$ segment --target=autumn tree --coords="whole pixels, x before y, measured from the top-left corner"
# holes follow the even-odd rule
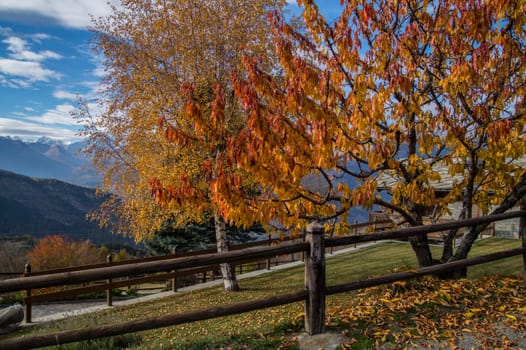
[[[367,208],[377,205],[390,210],[399,224],[422,225],[425,215],[436,219],[448,211],[448,203],[463,201],[462,218],[471,218],[473,203],[487,211],[500,212],[509,208],[525,193],[525,169],[517,162],[526,152],[525,134],[526,52],[526,3],[517,0],[489,1],[383,1],[342,1],[342,15],[331,24],[322,16],[314,1],[297,2],[303,6],[307,32],[296,31],[277,13],[273,19],[276,45],[283,73],[279,76],[261,66],[253,55],[245,59],[247,79],[241,75],[235,78],[236,95],[243,101],[247,115],[246,126],[230,144],[232,162],[240,169],[253,175],[258,181],[259,197],[242,201],[238,198],[225,205],[228,215],[259,216],[257,220],[278,222],[291,230],[304,228],[311,220],[327,221],[338,217],[336,230],[345,231],[349,210],[356,205]],[[446,244],[443,260],[456,260],[466,257],[473,242],[483,227],[474,227],[464,238],[458,250],[453,253],[451,244]],[[433,259],[426,234],[409,238],[420,266],[432,265]],[[442,180],[451,183],[446,194],[440,194],[434,189]],[[315,190],[305,179],[316,177],[321,184]],[[223,198],[231,198],[229,186],[223,186]],[[450,243],[455,235],[451,234],[445,238]]]
[[[230,86],[230,72],[239,69],[243,54],[254,54],[265,58],[263,65],[268,68],[273,65],[272,42],[266,14],[269,9],[280,10],[286,3],[281,0],[264,0],[158,1],[130,0],[122,2],[122,7],[114,9],[110,16],[96,20],[93,28],[96,38],[96,48],[103,56],[107,74],[100,103],[103,113],[92,117],[87,109],[81,108],[79,113],[86,123],[86,133],[90,139],[87,150],[104,176],[101,190],[114,194],[97,215],[102,225],[117,220],[119,233],[132,235],[139,241],[149,237],[169,219],[178,227],[190,222],[201,223],[206,215],[214,217],[218,252],[228,250],[224,216],[220,204],[213,194],[214,181],[231,172],[222,160],[228,138],[234,137],[244,124],[245,120]],[[238,290],[233,268],[225,263],[222,268],[226,290]],[[222,92],[224,98],[218,99],[213,91]],[[201,120],[188,119],[188,115],[205,118]],[[192,105],[200,105],[199,109],[191,110]]]
[[[72,266],[76,266],[99,263],[106,261],[107,249],[97,247],[89,241],[76,242],[62,235],[48,235],[39,240],[33,249],[27,253],[31,265],[33,270],[46,270]]]

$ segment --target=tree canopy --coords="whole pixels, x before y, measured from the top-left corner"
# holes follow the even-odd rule
[[[269,7],[230,6],[219,0],[193,5],[162,9],[158,3],[134,1],[126,2],[128,9],[98,23],[100,47],[107,58],[109,73],[106,92],[111,108],[96,126],[108,131],[102,134],[92,133],[94,141],[103,139],[108,147],[96,146],[99,162],[107,175],[105,186],[124,196],[125,219],[132,220],[138,207],[149,220],[163,209],[187,219],[209,210],[217,220],[247,227],[257,222],[297,234],[313,219],[335,226],[336,232],[346,232],[349,209],[358,206],[369,209],[376,205],[389,209],[401,224],[420,225],[426,216],[436,219],[448,211],[450,203],[463,201],[462,217],[469,217],[474,203],[488,212],[493,204],[504,210],[524,193],[526,180],[523,166],[519,162],[526,152],[525,133],[526,4],[520,0],[486,1],[347,0],[341,2],[341,16],[328,23],[313,1],[297,1],[302,6],[305,28],[297,29],[277,10],[271,16],[273,44],[269,37],[262,15]],[[431,265],[433,260],[425,234],[410,238],[420,265]],[[446,259],[465,256],[477,232],[472,229],[460,254],[444,253]],[[439,193],[437,183],[448,181],[448,191]],[[144,200],[152,192],[161,208]],[[120,155],[108,163],[107,151]],[[195,20],[205,25],[194,31]],[[202,56],[213,57],[208,66]],[[179,26],[183,18],[192,24]],[[225,44],[223,37],[236,39]],[[262,24],[252,28],[248,23]]]
[[[183,116],[189,96],[203,106],[212,106],[214,84],[228,90],[230,72],[240,67],[242,55],[249,53],[264,57],[267,67],[272,66],[272,43],[266,15],[268,10],[282,8],[285,2],[278,0],[243,0],[235,1],[217,0],[204,2],[131,0],[122,2],[122,8],[114,8],[111,15],[94,21],[95,47],[102,55],[107,75],[99,102],[104,112],[92,117],[87,110],[80,111],[86,119],[86,134],[91,138],[87,149],[94,157],[95,162],[104,176],[101,189],[115,195],[97,215],[103,225],[117,219],[119,233],[133,236],[138,240],[148,237],[168,219],[175,219],[177,224],[202,221],[204,212],[213,211],[207,188],[209,176],[203,169],[203,163],[212,164],[216,156],[215,151],[224,141],[220,137],[232,136],[245,120],[240,113],[236,114],[237,105],[229,95],[225,99],[225,106],[230,112],[222,127],[225,134],[209,132],[200,136],[201,130]],[[160,185],[169,187],[177,199],[172,201],[152,200],[152,187],[159,194]]]
[[[214,216],[218,251],[227,250],[226,224],[213,190],[215,179],[226,173],[231,173],[231,167],[222,161],[228,138],[234,138],[246,120],[230,86],[230,74],[241,67],[241,57],[246,54],[264,57],[263,65],[270,69],[274,64],[270,27],[265,15],[270,10],[281,11],[286,2],[282,0],[254,0],[168,1],[122,0],[122,8],[114,8],[110,16],[95,20],[93,30],[96,36],[96,49],[102,54],[107,74],[100,100],[104,113],[91,119],[88,111],[83,111],[90,140],[87,148],[104,176],[102,189],[113,194],[96,216],[104,226],[117,219],[119,233],[133,235],[137,241],[151,237],[168,219],[177,227],[193,222],[201,223],[207,215]],[[222,266],[226,289],[237,289],[233,269]]]
[[[503,1],[355,1],[343,1],[341,16],[331,23],[324,18],[313,1],[298,1],[304,8],[305,32],[295,30],[277,13],[273,19],[276,47],[284,74],[277,76],[259,65],[253,55],[244,59],[247,77],[236,78],[236,93],[243,101],[247,115],[247,126],[232,144],[231,153],[238,167],[251,174],[259,181],[260,195],[254,212],[255,201],[245,201],[244,214],[253,213],[261,220],[277,221],[292,229],[303,228],[311,220],[325,220],[337,217],[340,230],[345,230],[347,213],[354,206],[372,208],[375,204],[390,209],[402,221],[414,226],[422,224],[424,216],[430,215],[436,218],[448,211],[448,203],[464,201],[464,217],[469,217],[474,202],[487,213],[492,205],[499,204],[521,180],[525,168],[518,162],[526,151],[525,135],[526,3],[517,0]],[[421,266],[432,264],[432,258],[426,236],[415,236],[411,240]],[[315,192],[304,180],[316,175],[322,183]],[[436,193],[436,185],[442,181],[449,181],[448,193]],[[240,210],[237,199],[228,209],[234,218]]]
[[[34,271],[92,264],[105,262],[109,251],[106,247],[98,247],[94,245],[89,241],[84,241],[80,242],[71,240],[65,236],[55,235],[48,235],[39,240],[32,250],[27,253],[31,266]]]

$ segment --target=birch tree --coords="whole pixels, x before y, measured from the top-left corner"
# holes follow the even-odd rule
[[[253,54],[263,57],[265,67],[273,66],[272,43],[266,13],[272,9],[281,11],[286,2],[279,0],[213,0],[209,1],[159,0],[126,0],[107,17],[94,20],[95,48],[103,56],[106,75],[100,100],[103,113],[92,115],[85,109],[79,112],[84,118],[89,143],[86,150],[93,155],[94,161],[104,176],[101,189],[114,195],[95,216],[103,226],[116,221],[119,233],[131,235],[138,241],[153,234],[168,219],[180,226],[190,222],[202,222],[213,216],[215,220],[218,252],[229,250],[224,217],[221,208],[211,195],[210,187],[216,177],[227,137],[234,136],[245,121],[236,101],[232,97],[230,85],[230,72],[239,68],[243,54]],[[224,105],[226,112],[220,131],[204,132],[192,121],[186,119],[185,109],[189,101],[198,101],[203,110],[212,110],[214,106],[214,89],[225,92]],[[224,264],[222,270],[226,290],[238,290],[234,269]]]

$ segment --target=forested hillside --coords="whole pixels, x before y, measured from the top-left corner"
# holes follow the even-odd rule
[[[94,189],[86,188],[55,180],[31,178],[6,171],[0,169],[0,236],[29,235],[40,237],[49,234],[64,234],[78,240],[89,239],[94,242],[106,242],[116,240],[110,234],[98,228],[97,224],[86,220],[86,213],[95,208],[101,203],[102,199],[97,197]]]

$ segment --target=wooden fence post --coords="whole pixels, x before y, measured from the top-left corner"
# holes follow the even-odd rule
[[[334,229],[332,229],[330,233],[330,238],[333,238],[334,236]],[[330,253],[332,256],[333,252],[333,248],[331,245],[330,250],[329,254]]]
[[[173,270],[174,274],[171,280],[171,283],[172,291],[175,292],[177,291],[177,279],[175,273],[177,271]],[[176,251],[176,247],[173,247],[172,249],[172,253],[175,257]]]
[[[303,250],[301,253],[301,261],[304,262],[305,262],[306,254],[305,250],[304,252]],[[302,240],[304,242],[306,242],[306,238],[305,236],[307,235],[303,235]]]
[[[305,260],[305,286],[308,292],[308,297],[305,304],[305,330],[310,335],[322,334],[325,330],[325,254],[323,226],[316,222],[311,224],[307,227],[306,236],[306,240],[310,248]]]
[[[271,259],[270,257],[266,259],[266,269],[269,270],[271,269]],[[268,234],[268,246],[271,246],[272,243],[270,234]]]
[[[525,216],[521,216],[519,220],[519,234],[522,240],[522,248],[526,250],[526,218]],[[526,252],[523,251],[523,272],[524,280],[526,283]],[[526,197],[523,197],[520,202],[520,210],[522,211],[526,210]]]
[[[110,288],[108,288],[106,292],[107,305],[110,306],[112,306],[112,289]],[[111,263],[113,259],[111,253],[107,255],[107,262],[110,263]],[[112,279],[110,277],[108,280],[107,278],[107,283],[111,283],[112,281]]]
[[[31,297],[31,289],[27,289],[26,292],[26,300],[24,300],[25,308],[25,320],[24,318],[25,323],[31,323],[32,321],[32,307],[31,303],[27,298]],[[31,266],[28,262],[25,266],[24,273],[24,277],[29,277],[31,274]]]
[[[354,234],[355,236],[358,235],[358,228],[357,226],[358,222],[356,219],[354,222],[355,227],[354,230]],[[354,246],[355,249],[357,247],[357,243],[355,241]]]

